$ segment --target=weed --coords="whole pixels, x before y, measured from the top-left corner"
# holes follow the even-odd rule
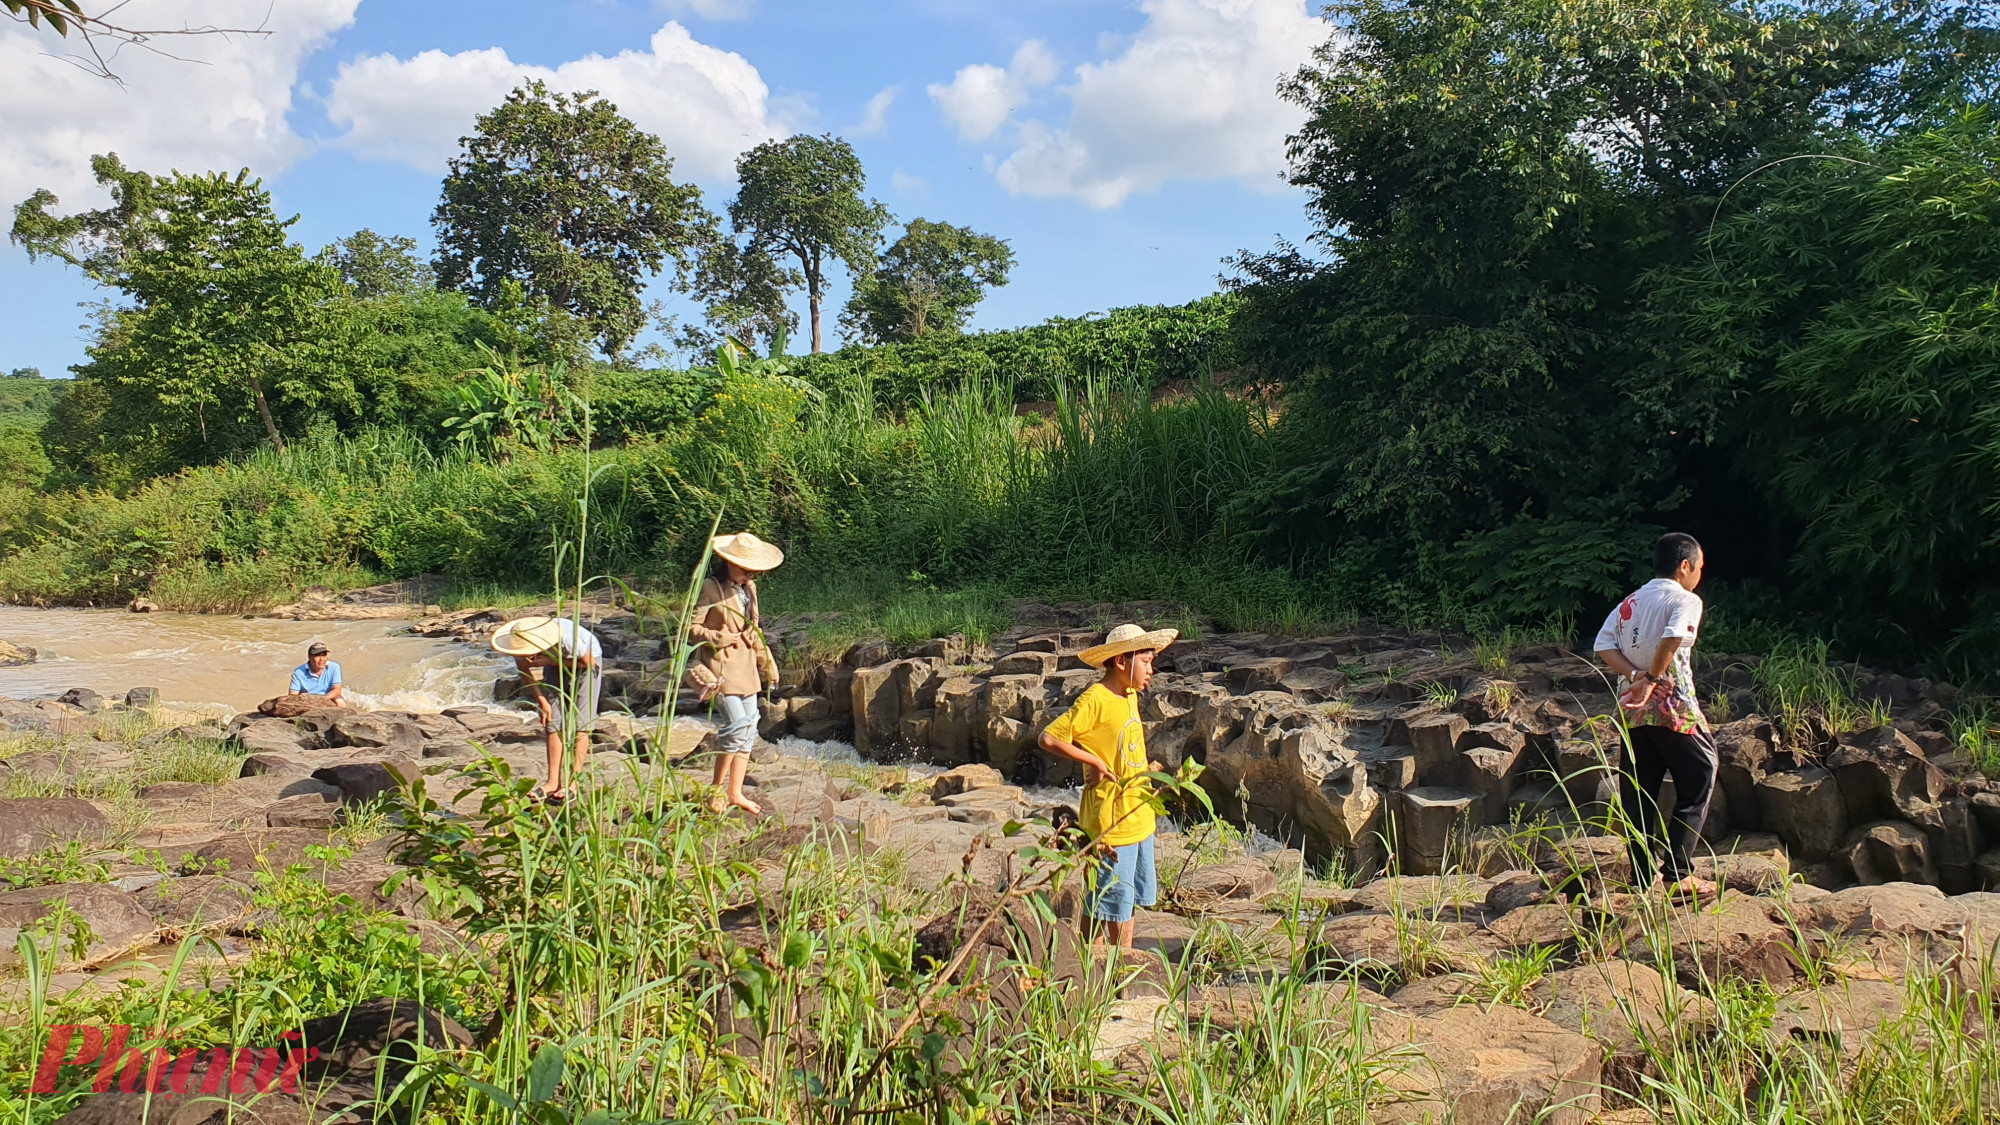
[[[65,844],[49,847],[36,854],[19,858],[0,857],[0,882],[16,888],[72,883],[104,882],[110,878],[110,868],[102,859],[89,852],[81,841],[71,841]]]
[[[1964,709],[1952,718],[1950,730],[1955,745],[1972,760],[1975,766],[1991,778],[2000,776],[2000,728],[1996,728],[1994,717],[1988,705],[1976,705]]]
[[[1721,724],[1729,722],[1733,713],[1733,702],[1727,689],[1718,688],[1712,695],[1705,709],[1706,717],[1714,724]]]
[[[1429,681],[1420,686],[1420,698],[1441,709],[1451,707],[1459,698],[1458,688],[1436,681]]]
[[[1506,680],[1489,680],[1485,687],[1483,697],[1485,706],[1489,713],[1497,715],[1504,715],[1511,711],[1515,700],[1515,685]]]
[[[1546,976],[1559,951],[1555,946],[1535,946],[1525,951],[1502,954],[1489,962],[1482,962],[1475,968],[1478,975],[1472,994],[1483,1003],[1523,1007],[1528,1007],[1536,984]]]
[[[340,820],[332,836],[338,845],[350,850],[358,849],[392,831],[400,815],[393,797],[383,797],[367,803],[342,805]]]
[[[1753,673],[1755,688],[1765,709],[1778,718],[1790,738],[1804,738],[1816,724],[1833,733],[1855,729],[1866,717],[1866,711],[1856,703],[1852,678],[1846,671],[1828,664],[1829,646],[1825,640],[1801,641],[1792,640],[1782,643],[1760,661]]]
[[[239,776],[245,754],[219,740],[194,740],[168,739],[142,749],[135,756],[135,776],[131,785],[135,791],[150,785],[168,782],[188,782],[213,785],[222,784]]]
[[[1518,644],[1512,628],[1497,636],[1488,635],[1474,638],[1474,660],[1480,669],[1490,675],[1505,675],[1510,667],[1510,656]]]

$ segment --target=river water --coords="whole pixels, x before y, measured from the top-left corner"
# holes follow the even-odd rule
[[[494,676],[512,664],[468,643],[403,635],[406,623],[392,620],[319,622],[230,616],[0,606],[0,639],[39,650],[36,663],[0,668],[0,697],[33,698],[85,686],[113,699],[136,687],[156,687],[169,707],[227,715],[253,708],[262,700],[287,691],[291,670],[305,661],[305,649],[313,640],[325,643],[342,669],[349,703],[366,708],[433,711],[452,705],[491,702]]]
[[[0,639],[39,651],[34,664],[0,668],[0,697],[31,699],[85,686],[113,700],[135,687],[156,687],[167,707],[229,717],[287,690],[291,670],[305,660],[305,648],[315,640],[326,644],[342,667],[348,704],[359,708],[434,712],[453,705],[491,703],[494,678],[513,665],[478,645],[407,635],[402,621],[301,622],[283,619],[165,613],[135,614],[122,610],[40,609],[0,605]],[[780,737],[777,747],[789,756],[833,763],[862,764],[853,747],[846,742],[811,742]],[[1035,787],[1028,793],[1033,803],[1077,805],[1081,790]],[[943,767],[913,761],[904,763],[917,778],[939,773]],[[675,720],[698,730],[710,726],[704,715]]]

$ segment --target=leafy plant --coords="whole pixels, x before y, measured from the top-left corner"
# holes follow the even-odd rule
[[[441,423],[460,447],[479,455],[491,455],[515,445],[543,453],[579,435],[584,402],[564,384],[564,365],[523,364],[501,357],[481,342],[479,348],[489,361],[486,366],[470,371],[453,388],[459,410]]]
[[[0,883],[17,888],[73,883],[106,882],[110,876],[110,866],[78,841],[71,841],[65,844],[52,846],[30,856],[15,858],[0,857]]]
[[[1421,698],[1441,709],[1448,708],[1457,702],[1460,693],[1457,688],[1438,681],[1428,681],[1420,686]]]
[[[1473,987],[1473,995],[1483,1003],[1523,1007],[1528,1006],[1536,984],[1545,977],[1560,951],[1555,946],[1534,946],[1524,951],[1503,954],[1478,967],[1478,978]]]

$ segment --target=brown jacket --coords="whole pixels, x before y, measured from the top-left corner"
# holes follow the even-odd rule
[[[741,696],[760,694],[766,675],[774,685],[777,679],[775,664],[756,627],[759,619],[755,580],[746,584],[750,601],[749,614],[745,614],[734,589],[711,577],[703,581],[689,635],[700,645],[698,657],[722,679],[721,694]]]

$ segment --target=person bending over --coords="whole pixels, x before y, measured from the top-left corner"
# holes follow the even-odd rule
[[[1155,814],[1148,800],[1151,790],[1144,774],[1153,766],[1148,761],[1137,697],[1152,681],[1154,655],[1177,639],[1177,629],[1146,630],[1126,623],[1110,630],[1104,643],[1078,654],[1083,663],[1105,669],[1101,680],[1084,691],[1073,705],[1040,734],[1038,743],[1043,752],[1079,763],[1086,775],[1079,825],[1101,853],[1084,905],[1093,941],[1106,940],[1121,951],[1133,948],[1135,907],[1154,905],[1157,900],[1157,876],[1154,853]]]
[[[323,695],[330,705],[345,706],[341,702],[344,690],[340,665],[330,660],[329,650],[323,643],[313,642],[308,649],[306,663],[295,668],[290,678],[289,695]]]
[[[1691,864],[1716,783],[1719,760],[1708,722],[1698,704],[1690,657],[1698,632],[1704,604],[1694,592],[1701,580],[1706,557],[1693,536],[1669,532],[1654,547],[1654,578],[1624,599],[1606,619],[1593,644],[1599,658],[1620,677],[1619,699],[1627,730],[1628,749],[1621,766],[1621,800],[1635,833],[1630,848],[1635,884],[1644,888],[1664,880],[1676,890],[1712,896],[1716,885],[1693,876]],[[1663,815],[1659,800],[1666,776],[1674,778],[1675,807]]]
[[[533,616],[504,623],[492,636],[492,648],[513,658],[539,711],[546,735],[548,780],[539,795],[558,805],[571,796],[571,781],[582,773],[587,758],[592,728],[597,721],[602,684],[603,652],[601,642],[592,632],[570,619]],[[573,738],[574,754],[565,768],[564,728]]]

